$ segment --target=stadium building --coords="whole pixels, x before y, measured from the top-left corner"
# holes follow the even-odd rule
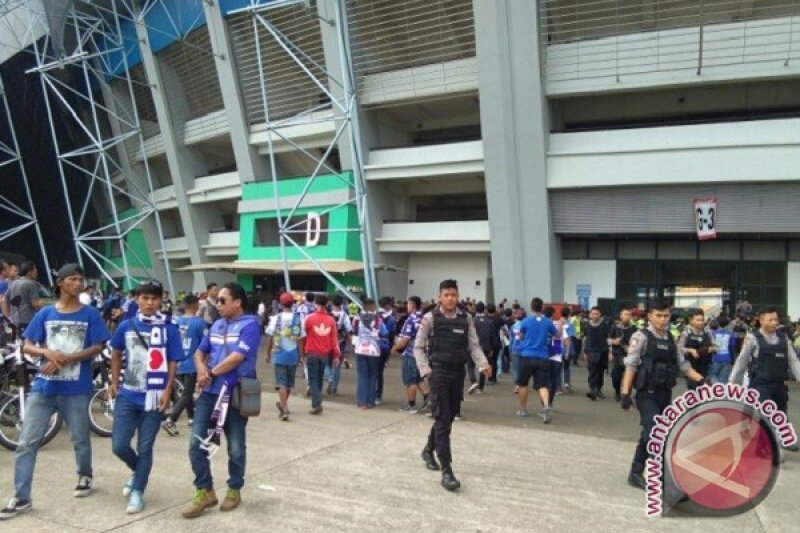
[[[138,225],[103,244],[101,262],[113,278],[122,278],[122,263],[135,275],[169,266],[176,289],[204,289],[206,282],[238,279],[249,288],[272,292],[285,285],[284,266],[296,290],[364,289],[378,295],[434,297],[441,278],[457,278],[463,296],[480,300],[527,299],[536,294],[549,301],[639,304],[658,295],[709,309],[733,307],[737,301],[777,306],[797,319],[800,307],[800,6],[781,0],[734,2],[591,0],[320,0],[314,1],[164,0],[140,3],[139,18],[106,1],[93,3],[107,22],[118,29],[119,47],[98,41],[93,68],[105,74],[93,90],[99,103],[124,119],[106,125],[120,172],[107,171],[111,191],[98,194],[93,206],[104,220],[136,221]],[[152,183],[139,202],[130,193],[137,176],[149,175]],[[91,11],[84,2],[63,2],[67,10]],[[150,205],[158,217],[134,218]],[[142,139],[126,138],[132,123]],[[42,61],[33,76],[45,75]]]

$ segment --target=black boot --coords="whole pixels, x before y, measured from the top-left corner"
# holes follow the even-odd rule
[[[451,491],[455,491],[456,489],[460,488],[461,484],[455,477],[450,466],[451,465],[445,465],[442,469],[442,475],[441,484],[446,490]]]
[[[421,456],[425,464],[428,469],[436,471],[440,470],[440,466],[434,457],[433,450],[427,447],[421,451]]]
[[[586,393],[586,396],[589,398],[593,401],[595,401],[597,397],[596,391],[595,389],[591,389],[590,391]]]

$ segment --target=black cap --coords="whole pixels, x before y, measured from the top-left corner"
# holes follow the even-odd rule
[[[74,275],[79,275],[84,276],[84,271],[81,266],[76,263],[67,263],[60,268],[57,273],[57,280],[61,280]]]

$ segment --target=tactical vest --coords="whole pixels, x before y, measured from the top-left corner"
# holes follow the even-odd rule
[[[779,342],[774,345],[767,342],[761,332],[755,332],[754,336],[758,344],[758,357],[751,358],[750,368],[751,380],[757,379],[761,381],[776,382],[783,382],[789,379],[789,368],[787,352],[787,344],[786,337],[782,335],[778,335]]]
[[[621,341],[620,345],[612,345],[612,352],[615,357],[625,357],[632,335],[637,331],[636,325],[630,324],[626,327],[620,322],[615,325],[613,333],[614,337],[612,338],[619,338],[615,335],[621,334],[622,341]]]
[[[672,338],[663,339],[656,337],[648,328],[643,330],[647,340],[647,348],[642,357],[642,362],[636,375],[635,386],[637,391],[671,390],[676,385],[678,372],[676,360],[677,348]]]
[[[687,359],[695,370],[705,376],[708,372],[711,360],[708,353],[708,349],[712,344],[711,337],[706,331],[702,331],[701,334],[696,334],[688,327],[685,347],[697,350],[700,355],[697,359],[691,356],[687,356]]]
[[[469,323],[465,313],[458,311],[456,316],[452,318],[445,317],[437,307],[432,313],[432,323],[430,345],[430,359],[432,363],[441,363],[449,365],[462,365],[467,363],[469,359],[468,344],[468,329]]]

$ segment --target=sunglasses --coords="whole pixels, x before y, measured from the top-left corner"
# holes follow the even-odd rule
[[[221,305],[225,305],[229,302],[231,301],[231,300],[224,298],[218,298],[217,301],[217,303]]]
[[[139,283],[139,287],[148,286],[153,286],[161,288],[163,286],[162,285],[159,281],[154,279],[149,279],[151,280],[144,280]]]

